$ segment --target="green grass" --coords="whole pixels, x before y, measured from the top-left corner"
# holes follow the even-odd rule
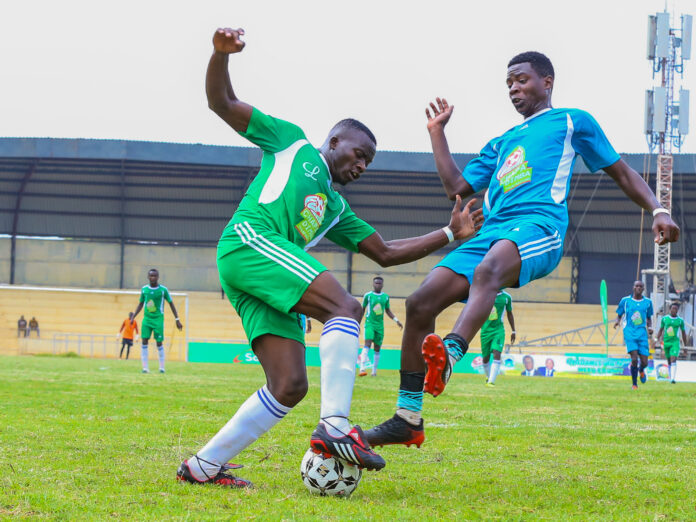
[[[632,392],[628,378],[526,378],[501,376],[495,389],[484,388],[481,377],[455,376],[442,397],[425,399],[427,443],[420,449],[388,446],[381,451],[388,464],[382,472],[367,472],[351,499],[311,497],[300,481],[298,467],[318,418],[318,369],[310,369],[310,394],[282,423],[235,460],[246,467],[239,474],[257,483],[254,490],[240,491],[178,483],[174,478],[178,463],[203,445],[263,381],[259,366],[169,363],[167,375],[139,373],[138,362],[57,357],[0,357],[0,517],[79,519],[188,519],[192,520],[249,519],[389,519],[396,520],[529,519],[684,520],[696,517],[696,384],[649,383]],[[398,378],[397,372],[382,372],[378,379],[362,378],[356,385],[352,420],[368,427],[392,415]]]

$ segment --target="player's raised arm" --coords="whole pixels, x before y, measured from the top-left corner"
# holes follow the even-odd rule
[[[462,210],[461,198],[457,195],[450,222],[448,226],[421,236],[395,240],[385,242],[379,233],[375,232],[359,243],[359,251],[383,267],[397,265],[410,262],[421,258],[443,247],[455,239],[466,239],[479,230],[483,223],[483,216],[481,208],[472,212],[472,207],[476,200],[470,200]]]
[[[246,132],[252,113],[252,106],[239,100],[234,93],[228,71],[228,55],[241,52],[245,45],[241,38],[244,34],[244,29],[218,28],[214,35],[213,40],[214,52],[210,59],[206,76],[206,91],[209,107],[237,132]]]
[[[655,242],[661,245],[679,240],[680,228],[673,221],[668,212],[661,207],[654,194],[642,177],[623,160],[619,160],[610,166],[603,169],[616,183],[629,198],[644,209],[652,213],[654,217],[652,227]]]
[[[463,197],[471,196],[475,192],[470,184],[463,178],[450,152],[444,129],[452,114],[454,106],[449,106],[446,99],[436,98],[436,103],[431,102],[430,107],[425,110],[428,121],[427,126],[430,137],[437,171],[449,199],[454,200],[457,194]]]

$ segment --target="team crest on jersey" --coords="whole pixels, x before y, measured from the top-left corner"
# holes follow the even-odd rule
[[[518,146],[509,154],[502,166],[497,173],[496,177],[505,193],[525,183],[531,181],[532,173],[532,169],[527,166],[526,155],[525,150],[522,146]]]
[[[327,198],[325,194],[320,193],[306,196],[304,200],[304,207],[300,214],[304,219],[299,223],[295,227],[303,238],[308,242],[313,238],[323,222],[326,208]]]

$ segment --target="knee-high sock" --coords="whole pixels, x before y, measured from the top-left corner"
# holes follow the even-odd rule
[[[190,470],[196,479],[203,481],[217,474],[221,466],[240,453],[281,420],[291,409],[279,403],[271,394],[265,385],[247,399],[227,423],[195,456],[188,461]]]
[[[369,355],[369,349],[368,347],[364,347],[360,355],[359,361],[360,365],[360,370],[362,371],[366,368]]]
[[[356,320],[346,317],[335,317],[325,323],[319,343],[319,347],[321,362],[321,419],[325,420],[325,426],[329,434],[336,437],[344,435],[352,429],[347,419],[349,415],[355,378],[355,362],[358,354],[360,325]]]
[[[144,344],[142,345],[141,354],[142,368],[144,369],[148,369],[148,345]]]
[[[131,345],[129,345],[127,346],[127,350],[126,359],[130,358],[129,357],[129,356]]]
[[[378,352],[376,351],[374,355],[373,366],[372,371],[372,375],[376,375],[377,371],[378,364],[380,356],[380,352]]]
[[[670,380],[672,381],[676,381],[677,367],[677,363],[676,361],[670,364]]]
[[[501,361],[499,360],[494,360],[491,367],[490,376],[488,382],[492,384],[496,382],[495,381],[497,377],[500,370],[501,365]]]
[[[631,375],[632,381],[632,385],[637,386],[638,366],[631,363],[630,368]]]
[[[489,362],[483,363],[483,365],[484,373],[487,379],[491,376],[490,375],[491,363],[489,359]]]
[[[159,368],[160,370],[164,370],[165,366],[165,353],[163,345],[159,345],[158,348],[159,364]]]

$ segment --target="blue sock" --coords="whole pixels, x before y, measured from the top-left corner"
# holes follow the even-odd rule
[[[412,372],[400,371],[400,377],[401,379],[397,402],[397,409],[401,408],[416,412],[422,411],[423,397],[423,388],[425,372]]]
[[[460,361],[468,350],[468,344],[466,340],[460,336],[454,333],[450,333],[444,338],[443,343],[449,354],[456,362]]]
[[[634,386],[637,386],[637,383],[638,369],[637,365],[631,365],[630,367],[632,382]]]

